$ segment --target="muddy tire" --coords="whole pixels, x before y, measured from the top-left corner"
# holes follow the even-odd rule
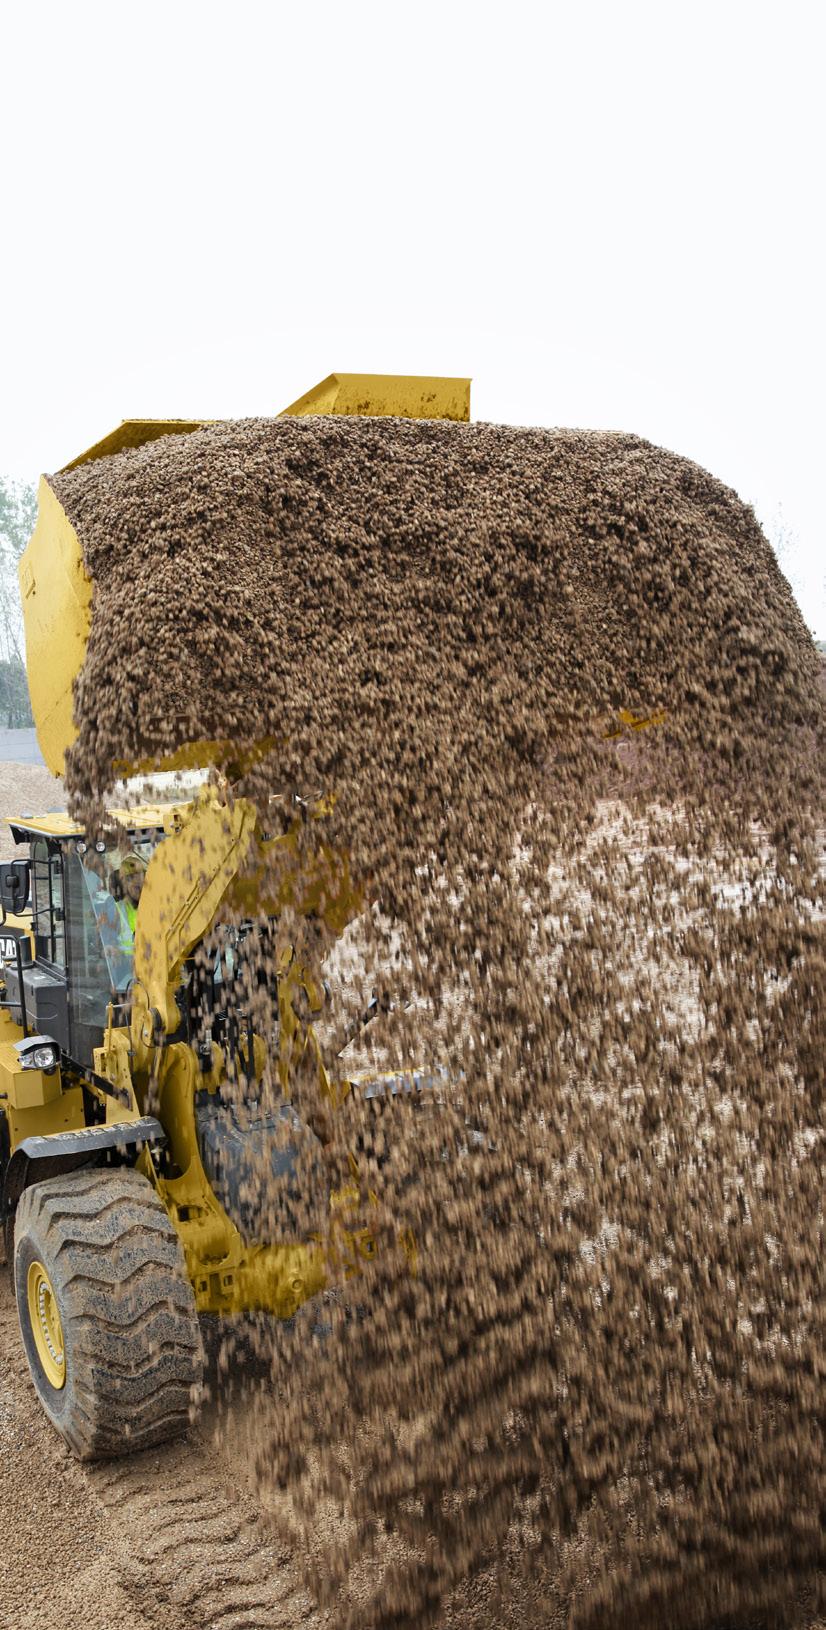
[[[89,1461],[138,1451],[183,1434],[189,1425],[191,1403],[201,1382],[203,1351],[193,1292],[187,1277],[182,1249],[166,1212],[148,1180],[132,1169],[86,1170],[39,1182],[23,1192],[16,1213],[14,1235],[14,1279],[20,1328],[32,1378],[47,1415],[78,1458]]]

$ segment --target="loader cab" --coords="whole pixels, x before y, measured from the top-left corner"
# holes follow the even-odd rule
[[[29,933],[20,936],[20,956],[6,956],[3,970],[5,1003],[15,1022],[53,1038],[67,1057],[80,1066],[90,1068],[108,1023],[110,1008],[114,1025],[128,1023],[129,993],[133,975],[133,951],[120,872],[125,853],[139,856],[146,864],[164,831],[156,825],[131,827],[114,844],[89,843],[66,815],[56,815],[10,825],[15,842],[29,853],[5,872],[17,875],[19,895],[26,875],[30,886],[28,909]],[[16,923],[27,920],[17,907]]]

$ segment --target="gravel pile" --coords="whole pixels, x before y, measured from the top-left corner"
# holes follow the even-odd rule
[[[11,762],[0,761],[0,860],[25,858],[26,851],[14,844],[7,822],[11,818],[25,814],[36,816],[66,808],[62,781],[55,779],[43,765],[18,761]]]
[[[261,1494],[290,1488],[289,1534],[304,1536],[315,1590],[340,1623],[424,1626],[484,1576],[519,1581],[522,1621],[548,1624],[552,1602],[583,1626],[794,1623],[814,1610],[823,1560],[823,1152],[824,961],[817,823],[823,819],[823,703],[816,652],[752,511],[698,467],[631,436],[392,421],[306,419],[223,424],[82,467],[52,482],[79,533],[95,588],[91,642],[75,695],[80,737],[67,762],[67,793],[78,809],[96,809],[118,761],[162,757],[187,740],[272,741],[246,787],[336,792],[324,835],[343,843],[383,909],[372,921],[390,996],[418,994],[387,1023],[384,1043],[396,1059],[448,1065],[453,1086],[427,1112],[346,1107],[332,1132],[331,1164],[358,1140],[383,1249],[369,1273],[344,1284],[327,1340],[310,1344],[301,1367],[282,1361],[280,1332],[272,1334],[273,1376],[283,1403],[259,1455]],[[620,709],[665,721],[639,734],[622,725]],[[610,825],[596,824],[599,797],[625,795]],[[416,1272],[395,1242],[405,1228],[416,1238]],[[316,1514],[339,1503],[342,1517],[317,1536]]]

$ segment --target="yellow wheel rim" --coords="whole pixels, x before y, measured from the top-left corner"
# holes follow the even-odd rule
[[[61,1320],[55,1295],[48,1273],[41,1263],[35,1259],[28,1269],[27,1288],[28,1315],[39,1359],[45,1375],[51,1386],[57,1390],[62,1389],[66,1378],[65,1349]]]

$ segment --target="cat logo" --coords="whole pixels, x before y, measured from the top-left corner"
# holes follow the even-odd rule
[[[8,935],[0,934],[0,965],[8,961],[13,963],[16,959],[16,943],[14,939]]]

